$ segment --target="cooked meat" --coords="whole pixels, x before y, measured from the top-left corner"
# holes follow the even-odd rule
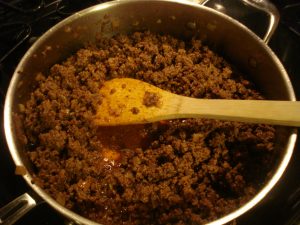
[[[147,107],[153,107],[151,106],[158,107],[159,105],[160,99],[160,95],[159,97],[158,93],[151,92],[147,91],[146,90],[143,98],[143,105],[145,105]]]
[[[99,91],[104,81],[117,77],[129,77],[139,79],[176,94],[198,98],[244,99],[264,99],[261,95],[245,77],[226,61],[196,39],[185,42],[167,35],[159,35],[148,32],[137,32],[130,35],[118,35],[113,38],[99,40],[96,45],[90,45],[80,50],[60,64],[55,64],[47,74],[39,74],[36,79],[39,83],[20,114],[27,140],[27,153],[35,168],[35,182],[39,185],[62,205],[90,219],[107,225],[116,224],[130,225],[171,224],[203,224],[231,212],[253,197],[267,178],[268,174],[274,163],[274,145],[275,130],[272,126],[202,119],[191,119],[164,121],[152,124],[111,128],[94,126],[92,119],[102,99]],[[132,113],[139,113],[134,107]]]

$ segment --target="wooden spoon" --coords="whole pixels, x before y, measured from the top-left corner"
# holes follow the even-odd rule
[[[258,123],[292,126],[300,126],[300,102],[292,101],[251,100],[239,100],[199,99],[186,97],[170,93],[154,86],[136,79],[126,78],[117,78],[106,82],[100,91],[103,96],[103,100],[97,111],[94,121],[97,125],[106,126],[133,124],[139,124],[178,118],[205,118],[243,122]]]

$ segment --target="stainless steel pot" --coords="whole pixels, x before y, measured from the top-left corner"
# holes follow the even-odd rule
[[[79,12],[59,23],[43,35],[27,52],[19,64],[13,76],[7,93],[4,112],[4,123],[7,142],[14,161],[18,168],[26,168],[26,173],[22,175],[30,187],[38,197],[33,197],[27,193],[21,196],[0,210],[1,221],[6,217],[5,223],[10,224],[14,222],[21,216],[41,201],[45,201],[61,214],[73,221],[80,224],[97,224],[63,207],[54,200],[39,187],[32,182],[32,171],[31,166],[24,153],[24,147],[17,138],[18,128],[14,122],[13,115],[18,112],[18,104],[27,99],[36,82],[34,78],[38,72],[45,72],[54,64],[64,59],[88,41],[94,41],[96,36],[100,35],[109,37],[120,32],[126,33],[134,31],[147,29],[154,32],[167,33],[181,38],[200,37],[212,47],[221,51],[234,63],[249,74],[267,98],[272,99],[296,101],[293,89],[287,74],[281,63],[266,43],[270,38],[278,22],[278,16],[273,6],[268,1],[244,0],[242,2],[263,10],[269,14],[270,20],[270,25],[263,40],[257,36],[243,25],[235,20],[210,8],[188,1],[166,0],[125,0],[110,2],[98,5]],[[291,128],[278,127],[276,147],[280,152],[280,156],[271,177],[256,195],[249,202],[233,212],[208,224],[213,225],[226,223],[236,218],[253,207],[263,199],[277,183],[284,172],[292,155],[296,139],[296,130]],[[7,218],[9,212],[11,216]]]

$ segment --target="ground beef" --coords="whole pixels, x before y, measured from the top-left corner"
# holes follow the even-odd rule
[[[203,224],[233,211],[256,194],[274,163],[273,157],[275,153],[273,148],[275,131],[273,127],[265,125],[200,119],[175,120],[143,125],[106,128],[94,126],[92,118],[102,100],[99,91],[104,81],[118,77],[129,77],[139,79],[176,94],[198,98],[241,99],[263,99],[251,83],[227,62],[196,39],[185,42],[167,35],[158,35],[147,32],[139,32],[129,35],[118,35],[110,39],[99,40],[96,45],[90,45],[80,50],[62,63],[54,65],[47,75],[41,73],[37,77],[37,86],[20,114],[27,140],[27,153],[35,169],[35,182],[40,186],[62,205],[90,219],[107,225],[116,224],[132,225],[169,224]],[[132,113],[138,113],[137,109],[132,109]]]
[[[145,105],[147,107],[158,107],[160,102],[160,95],[159,97],[158,93],[151,92],[147,91],[146,90],[143,98],[143,105]]]

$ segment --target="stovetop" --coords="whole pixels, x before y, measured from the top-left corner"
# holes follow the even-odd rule
[[[5,0],[0,0],[0,108],[1,124],[3,124],[3,107],[6,91],[13,72],[21,57],[37,38],[52,26],[74,12],[92,5],[104,2],[104,0]],[[251,224],[252,225],[263,225],[267,224],[280,225],[300,225],[300,181],[299,177],[300,165],[300,143],[298,142],[294,154],[285,174],[277,185],[264,201],[247,213],[237,219],[237,225]],[[299,0],[272,0],[280,10],[281,18],[279,26],[270,42],[270,46],[277,55],[284,65],[290,77],[298,99],[300,96],[300,64],[298,58],[300,50],[300,5]],[[3,126],[2,125],[0,136],[0,207],[1,207],[21,194],[30,191],[22,177],[13,175],[15,168],[7,147],[4,136]],[[41,204],[34,209],[17,222],[18,225],[35,224],[43,225],[54,224],[65,224],[65,219],[57,213],[46,204]]]

